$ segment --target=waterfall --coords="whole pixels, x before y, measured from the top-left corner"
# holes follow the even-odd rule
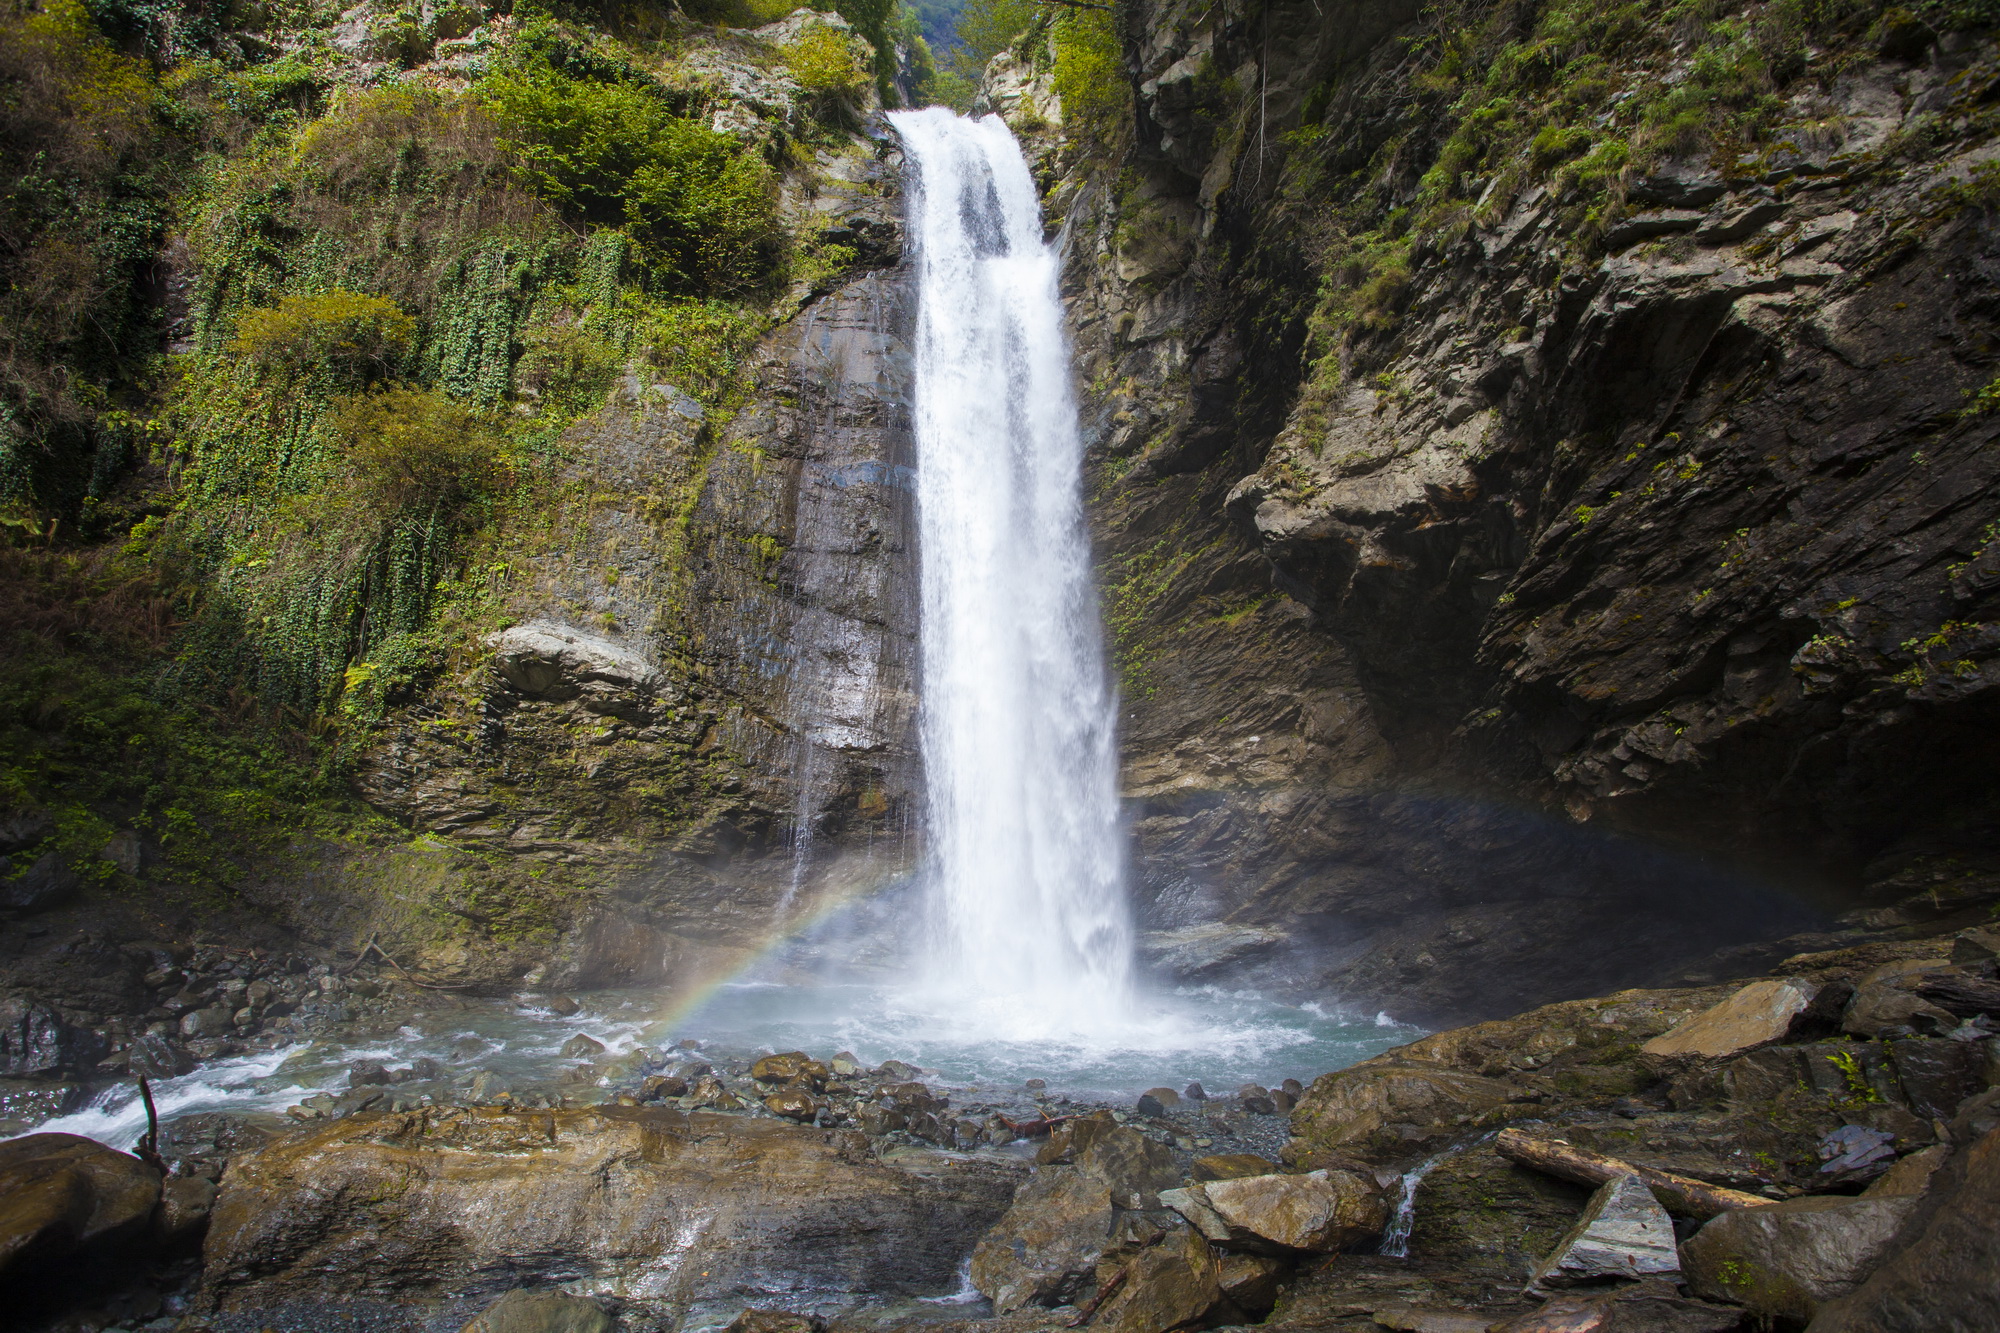
[[[1115,699],[1107,677],[1081,497],[1081,448],[1054,249],[1043,242],[1037,193],[1019,147],[999,117],[968,119],[934,107],[891,116],[910,161],[909,227],[919,281],[914,395],[921,586],[922,752],[926,769],[931,933],[926,984],[947,1011],[1007,1036],[1084,1034],[1116,1022],[1125,1007],[1132,952],[1116,794]]]

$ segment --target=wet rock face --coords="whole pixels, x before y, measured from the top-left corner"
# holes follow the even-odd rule
[[[399,710],[356,774],[371,804],[453,843],[506,854],[510,873],[454,868],[435,896],[475,928],[471,945],[412,938],[405,947],[434,973],[484,981],[542,964],[533,984],[576,987],[686,980],[732,969],[761,939],[802,858],[829,871],[836,893],[893,873],[903,863],[905,814],[917,789],[913,678],[916,639],[907,288],[901,264],[900,158],[880,124],[872,136],[820,154],[786,206],[813,213],[856,251],[856,268],[829,291],[802,292],[754,352],[750,402],[724,421],[676,387],[628,376],[604,409],[563,437],[565,496],[540,549],[524,549],[511,574],[510,625],[486,637],[482,658]],[[547,920],[551,907],[518,879],[575,866],[612,890],[590,912],[559,905],[562,944],[530,953],[479,940],[514,911]],[[412,928],[388,921],[388,941]]]
[[[1971,349],[1992,336],[1994,219],[1987,208],[1940,204],[1980,152],[1978,128],[1906,170],[1881,150],[1910,119],[1952,106],[1954,81],[1993,59],[1983,40],[1848,72],[1813,104],[1841,145],[1764,175],[1668,163],[1634,186],[1627,214],[1586,257],[1555,216],[1572,202],[1526,187],[1466,231],[1416,248],[1402,296],[1343,352],[1340,383],[1302,397],[1304,327],[1327,256],[1315,250],[1355,181],[1409,202],[1438,145],[1408,51],[1416,5],[1212,6],[1153,0],[1131,22],[1138,134],[1129,156],[1107,167],[1039,145],[1070,246],[1066,284],[1086,385],[1094,518],[1124,699],[1125,764],[1152,961],[1176,977],[1269,976],[1319,986],[1436,1021],[1491,1014],[1618,984],[1664,984],[1712,949],[1815,926],[1767,891],[1776,877],[1887,927],[1949,916],[2000,894],[1991,827],[1993,598],[1992,416],[1960,412],[1991,371]],[[1694,865],[1661,849],[1692,844],[1737,858],[1742,875]],[[1294,127],[1315,147],[1278,146]]]
[[[618,1298],[657,1315],[723,1299],[774,1306],[791,1288],[911,1296],[949,1294],[965,1254],[1006,1207],[1022,1168],[1017,1161],[910,1150],[877,1158],[862,1136],[710,1114],[609,1107],[590,1110],[526,1112],[477,1110],[361,1115],[283,1139],[232,1164],[216,1201],[203,1256],[220,1309],[235,1316],[328,1295],[437,1308],[456,1295],[491,1297],[498,1273],[511,1285],[567,1284],[571,1290]]]

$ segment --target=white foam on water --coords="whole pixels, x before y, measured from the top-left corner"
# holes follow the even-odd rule
[[[215,1061],[188,1074],[150,1083],[158,1118],[162,1123],[185,1115],[214,1111],[238,1113],[283,1110],[311,1092],[311,1087],[281,1072],[304,1048],[289,1046],[266,1052]],[[42,1122],[30,1132],[61,1132],[85,1136],[115,1148],[130,1149],[146,1131],[146,1112],[135,1083],[125,1083],[102,1091],[86,1108]]]

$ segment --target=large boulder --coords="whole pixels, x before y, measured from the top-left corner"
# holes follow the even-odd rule
[[[1915,1205],[1891,1252],[1857,1289],[1822,1306],[1807,1333],[1972,1333],[1993,1328],[2000,1305],[2000,1129],[1994,1129],[1961,1150],[1930,1179],[1930,1188]]]
[[[78,1065],[88,1053],[88,1037],[72,1029],[48,1006],[20,997],[0,998],[0,1077],[19,1078],[54,1074]]]
[[[1051,1158],[1020,1191],[1005,1215],[974,1251],[970,1271],[974,1287],[993,1301],[1001,1315],[1031,1305],[1056,1306],[1084,1299],[1096,1285],[1100,1262],[1162,1233],[1161,1193],[1178,1175],[1171,1150],[1107,1118],[1072,1121],[1044,1151]]]
[[[1680,1248],[1689,1288],[1696,1296],[1735,1302],[1766,1318],[1806,1321],[1826,1302],[1851,1293],[1876,1266],[1918,1200],[1908,1196],[1809,1196],[1782,1203],[1730,1211],[1714,1218]]]
[[[1162,1201],[1179,1212],[1210,1240],[1236,1248],[1281,1255],[1336,1252],[1379,1237],[1388,1220],[1388,1201],[1379,1184],[1358,1172],[1323,1169],[1302,1175],[1275,1174],[1196,1183],[1162,1195]]]
[[[1650,1190],[1637,1176],[1621,1175],[1597,1189],[1576,1224],[1530,1275],[1530,1290],[1620,1278],[1631,1279],[1678,1274],[1680,1266],[1672,1220]]]
[[[1807,1011],[1820,987],[1797,977],[1753,982],[1719,1003],[1643,1044],[1641,1050],[1651,1056],[1720,1059],[1785,1038],[1796,1020]]]
[[[642,1310],[729,1298],[741,1303],[802,1289],[924,1296],[954,1291],[961,1258],[1006,1207],[1023,1168],[1012,1159],[909,1151],[878,1157],[856,1131],[822,1131],[765,1120],[649,1108],[609,1106],[568,1111],[514,1111],[486,1108],[362,1114],[285,1137],[231,1164],[212,1214],[203,1256],[218,1307],[249,1322],[259,1310],[336,1293],[358,1300],[432,1303],[449,1293],[491,1291],[497,1273],[513,1284],[562,1283],[575,1294],[622,1297]]]
[[[30,1278],[49,1263],[91,1254],[110,1255],[146,1234],[162,1189],[160,1173],[138,1159],[77,1135],[42,1132],[0,1143],[0,1282]]]
[[[1109,1294],[1090,1321],[1092,1327],[1115,1333],[1171,1333],[1176,1330],[1208,1327],[1227,1306],[1221,1285],[1218,1258],[1201,1235],[1184,1228],[1169,1235],[1163,1242],[1145,1247],[1127,1261],[1116,1277],[1117,1286],[1105,1285]]]
[[[1321,1166],[1355,1153],[1369,1155],[1372,1161],[1407,1155],[1413,1148],[1447,1139],[1467,1122],[1506,1104],[1517,1090],[1503,1082],[1429,1061],[1379,1056],[1354,1067],[1318,1078],[1291,1116],[1294,1138],[1284,1150],[1287,1163],[1302,1167]]]

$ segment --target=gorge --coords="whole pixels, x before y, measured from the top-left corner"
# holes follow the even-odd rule
[[[1978,1329],[1992,1309],[1999,1002],[1993,722],[1995,28],[1978,1],[1759,0],[970,5],[954,53],[927,51],[907,8],[686,4],[157,7],[41,0],[0,13],[6,296],[0,310],[0,1177],[0,1284],[34,1330],[1044,1329]]]

